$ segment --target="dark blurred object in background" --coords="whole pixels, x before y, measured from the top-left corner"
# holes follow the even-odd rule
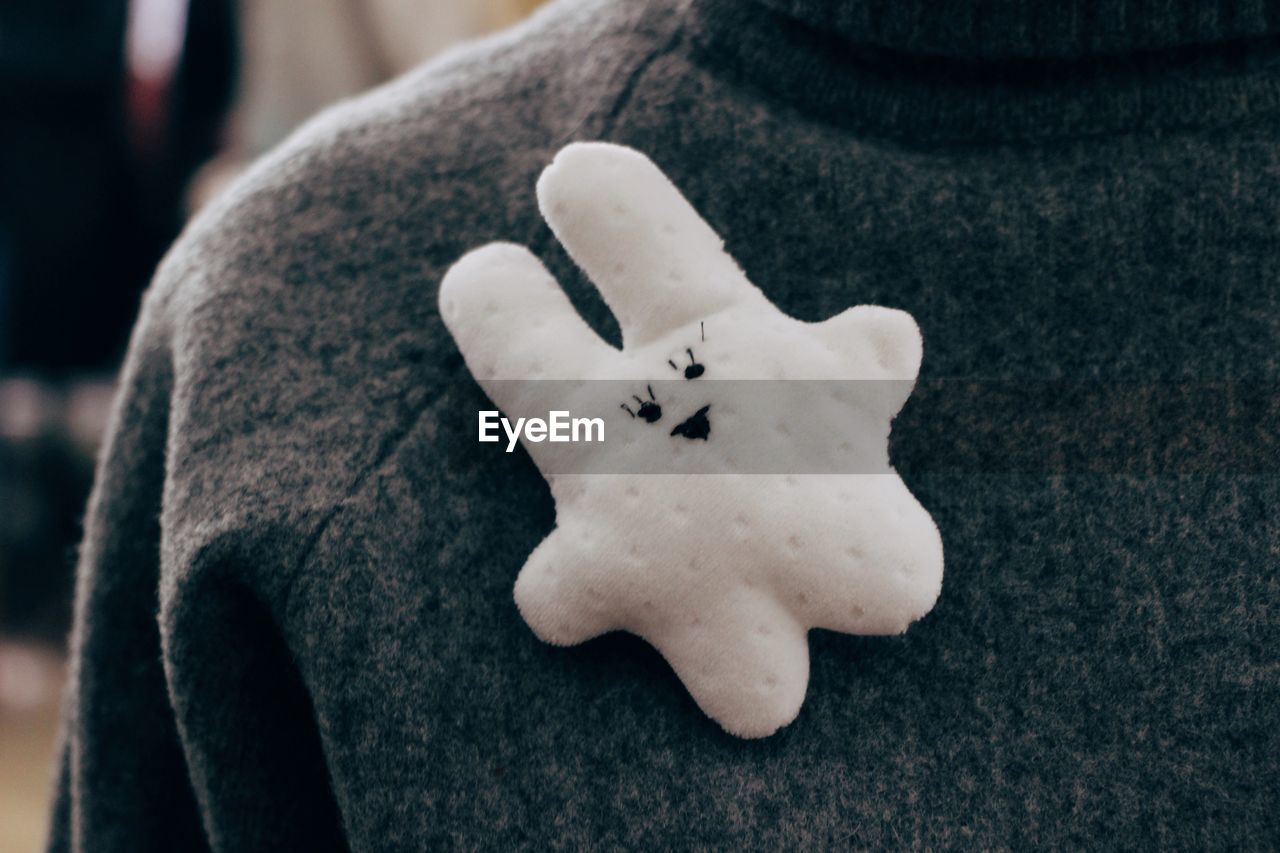
[[[161,255],[184,223],[186,184],[196,169],[217,150],[234,90],[238,53],[235,0],[0,0],[0,634],[61,642],[68,624],[75,544],[92,474],[93,449],[108,409],[109,386],[97,377],[112,374],[122,353],[143,291]]]
[[[7,635],[61,644],[69,619],[74,544],[79,538],[79,520],[92,478],[94,456],[114,391],[111,382],[82,380],[60,389],[29,379],[0,380],[0,509],[0,626]]]
[[[237,53],[234,0],[4,0],[0,5],[0,368],[60,376],[72,371],[114,369],[136,312],[138,299],[157,261],[182,224],[184,191],[192,172],[215,151],[234,88]]]

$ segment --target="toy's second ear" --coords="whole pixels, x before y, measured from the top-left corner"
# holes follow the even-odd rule
[[[818,325],[820,332],[828,346],[846,356],[856,364],[863,364],[868,353],[879,368],[878,375],[869,375],[865,378],[913,380],[917,377],[922,359],[923,345],[920,331],[913,317],[908,312],[879,306],[865,305],[850,308]]]
[[[908,312],[879,306],[865,305],[851,308],[817,325],[817,331],[829,348],[845,359],[851,368],[851,379],[886,380],[878,397],[883,400],[882,414],[892,418],[902,408],[910,394],[919,372],[923,353],[922,335],[914,319]]]
[[[561,151],[538,179],[537,194],[542,215],[568,253],[594,283],[620,325],[625,348],[634,348],[742,301],[764,302],[763,296],[725,251],[723,241],[651,159],[635,150],[606,143],[574,143]]]

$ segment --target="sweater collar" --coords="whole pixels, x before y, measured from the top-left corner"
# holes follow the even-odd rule
[[[1268,35],[1280,29],[1280,15],[1269,0],[1018,0],[754,0],[780,14],[858,44],[905,52],[963,59],[1066,58],[1159,50],[1196,45],[1211,45]]]
[[[1232,0],[1233,15],[1177,15],[1167,20],[1135,12],[1136,0],[1088,4],[1117,11],[1116,16],[1068,14],[1085,1],[1063,2],[1061,13],[1036,12],[1053,4],[1004,0],[959,0],[951,5],[915,0],[689,0],[696,55],[748,83],[822,119],[915,140],[988,141],[1059,137],[1230,124],[1280,112],[1280,37],[1269,31],[1264,15],[1245,15],[1246,0]],[[1206,3],[1169,3],[1141,0],[1144,9],[1188,6],[1204,11]],[[957,23],[958,8],[969,9],[967,37]],[[1125,27],[1116,21],[1141,21]]]

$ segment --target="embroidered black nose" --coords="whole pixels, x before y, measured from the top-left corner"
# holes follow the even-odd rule
[[[680,435],[691,440],[707,440],[711,429],[707,414],[710,404],[701,408],[694,414],[679,424],[669,434],[673,436]]]

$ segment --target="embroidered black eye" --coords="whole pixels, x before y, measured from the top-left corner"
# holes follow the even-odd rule
[[[638,396],[632,395],[638,406],[638,410],[633,412],[631,408],[625,403],[620,405],[633,419],[638,417],[648,423],[654,423],[662,417],[662,410],[655,397],[653,390],[651,386],[646,386],[650,400],[644,400]]]
[[[697,362],[691,348],[686,350],[689,358],[690,364],[683,368],[684,379],[695,379],[703,375],[705,371],[705,366]],[[669,360],[669,365],[675,370],[680,371],[681,369],[673,360]]]

